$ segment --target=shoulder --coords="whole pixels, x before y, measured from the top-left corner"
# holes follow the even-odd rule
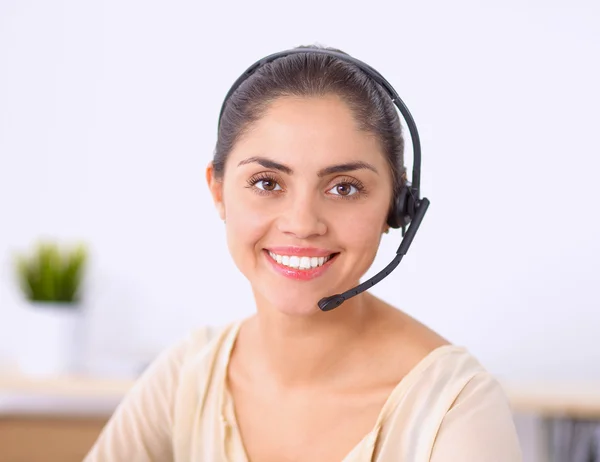
[[[163,370],[167,369],[173,372],[178,371],[186,361],[203,354],[208,348],[212,340],[226,329],[222,327],[219,328],[211,326],[202,326],[190,331],[184,336],[161,351],[145,370],[144,375],[154,373],[158,370]]]
[[[239,320],[222,327],[214,328],[206,327],[192,332],[180,345],[175,347],[177,358],[177,369],[174,402],[176,407],[188,407],[191,402],[201,400],[209,388],[218,382],[226,369],[229,355],[241,323]]]
[[[229,329],[225,328],[218,329],[204,327],[195,330],[182,339],[160,353],[145,370],[122,400],[85,459],[85,462],[115,460],[173,460],[173,451],[179,451],[178,447],[173,445],[173,429],[177,421],[176,403],[178,394],[182,386],[182,373],[186,368],[186,363],[202,358],[209,357],[211,350]]]
[[[403,328],[397,329],[397,343],[406,359],[404,367],[405,374],[402,380],[405,393],[419,397],[419,401],[430,408],[429,413],[437,413],[436,419],[441,423],[446,413],[455,408],[460,402],[468,397],[472,401],[479,399],[487,399],[484,395],[494,396],[502,405],[508,405],[507,400],[503,398],[503,392],[497,380],[490,374],[479,360],[466,348],[460,345],[453,344],[431,329],[403,312],[399,314]]]
[[[385,352],[387,369],[392,373],[392,382],[397,382],[417,367],[423,368],[423,362],[429,363],[433,357],[440,357],[442,353],[448,353],[453,350],[460,351],[459,347],[453,349],[450,342],[432,329],[425,325],[408,314],[380,300],[376,299],[374,306],[375,317],[374,328],[370,337],[371,344],[375,346],[376,351]],[[455,358],[451,356],[445,359]]]
[[[195,366],[216,356],[226,354],[228,342],[233,341],[236,333],[240,325],[240,321],[236,321],[223,326],[206,326],[192,331],[181,341],[172,348],[173,353],[178,356],[179,361],[182,368],[187,367],[191,365]]]
[[[223,338],[235,328],[236,322],[221,327],[205,326],[192,330],[186,335],[166,348],[153,360],[136,381],[129,395],[142,391],[146,393],[152,391],[163,395],[171,400],[179,388],[184,377],[185,371],[198,366],[207,361],[218,353]]]
[[[484,460],[492,462],[516,462],[522,460],[521,451],[509,401],[499,382],[490,374],[486,371],[480,371],[472,376],[461,388],[452,404],[441,420],[432,450],[431,457],[432,462],[451,460],[462,460],[467,462]]]
[[[387,350],[403,352],[395,355],[394,364],[399,364],[403,377],[392,396],[385,426],[388,444],[383,444],[382,452],[391,454],[406,453],[419,454],[423,460],[439,462],[450,460],[459,460],[467,462],[484,460],[492,462],[501,461],[512,462],[521,460],[520,450],[509,401],[500,383],[467,348],[453,344],[431,329],[403,312],[394,313],[386,310]],[[412,429],[420,435],[418,441],[411,440]],[[392,439],[399,443],[391,444]]]
[[[401,382],[395,393],[391,409],[384,425],[387,443],[380,450],[386,454],[419,454],[414,460],[441,462],[459,460],[465,462],[517,462],[522,460],[516,431],[508,398],[500,384],[466,348],[453,345],[443,345],[433,350],[420,361]],[[415,440],[410,436],[416,433],[420,436]]]

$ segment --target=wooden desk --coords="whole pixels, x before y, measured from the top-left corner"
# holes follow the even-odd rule
[[[0,462],[81,462],[97,438],[108,419],[99,416],[86,418],[79,416],[49,415],[31,415],[10,415],[0,416]]]

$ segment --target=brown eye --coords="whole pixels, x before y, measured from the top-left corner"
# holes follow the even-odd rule
[[[264,180],[260,183],[262,183],[263,189],[268,190],[270,190],[269,191],[274,189],[276,185],[273,181],[268,180]]]
[[[347,184],[339,184],[341,185],[337,185],[336,188],[338,194],[344,196],[349,195],[351,192],[351,185]]]
[[[354,195],[358,191],[357,187],[354,186],[348,183],[340,183],[336,185],[329,191],[335,195],[341,196],[345,196],[345,197]]]
[[[273,191],[280,190],[281,188],[276,181],[271,180],[267,179],[264,179],[259,181],[255,184],[259,189],[267,191]]]

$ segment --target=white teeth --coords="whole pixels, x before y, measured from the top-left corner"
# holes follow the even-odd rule
[[[278,255],[270,251],[268,252],[270,257],[274,260],[279,264],[290,267],[296,269],[307,270],[312,268],[316,268],[322,265],[329,260],[331,256],[326,257],[290,256],[282,255]]]
[[[304,256],[300,258],[300,263],[299,268],[302,269],[310,269],[311,265],[311,258],[309,257]]]
[[[298,256],[291,256],[289,260],[289,266],[293,268],[298,268],[300,263],[300,260]]]

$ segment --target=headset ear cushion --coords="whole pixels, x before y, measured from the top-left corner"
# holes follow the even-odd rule
[[[409,193],[409,187],[405,185],[395,199],[392,207],[388,216],[387,223],[391,228],[400,228],[407,225],[410,220],[408,202],[410,196]]]

